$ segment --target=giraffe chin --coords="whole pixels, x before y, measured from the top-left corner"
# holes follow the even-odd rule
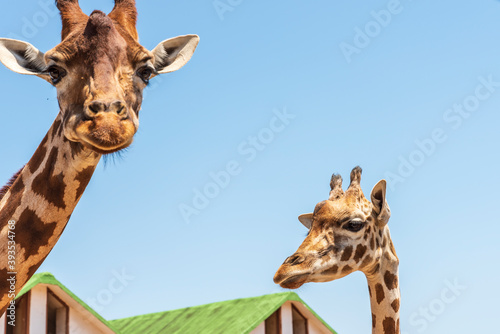
[[[81,143],[90,150],[97,152],[96,153],[104,155],[109,154],[115,153],[126,148],[133,142],[133,138],[127,142],[121,145],[117,146],[107,146],[109,147],[104,146],[100,146],[97,144],[93,144],[86,141]]]
[[[280,282],[279,281],[279,285],[283,288],[290,289],[297,289],[301,287],[304,284],[308,282],[307,280],[308,274],[301,274],[293,276],[292,276],[285,279]]]

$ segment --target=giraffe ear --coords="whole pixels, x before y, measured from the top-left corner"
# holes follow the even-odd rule
[[[307,214],[303,214],[298,217],[299,221],[307,228],[310,229],[312,225],[313,217],[313,213],[309,213]]]
[[[199,42],[199,36],[195,35],[187,35],[183,36],[180,36],[163,41],[151,51],[154,55],[154,67],[159,74],[164,73],[169,73],[177,70],[184,66],[191,58]]]
[[[48,75],[45,73],[46,65],[44,58],[44,54],[32,45],[26,42],[22,41],[4,38],[0,38],[0,60],[6,67],[15,72],[28,75],[36,75],[48,81],[49,81]]]
[[[386,198],[386,181],[381,179],[374,187],[371,193],[371,201],[373,206],[373,210],[377,218],[379,223],[383,225],[387,224],[391,214],[390,209],[387,203]]]

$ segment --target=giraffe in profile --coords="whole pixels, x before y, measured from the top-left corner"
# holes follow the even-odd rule
[[[351,171],[349,188],[344,192],[342,188],[342,179],[340,175],[333,175],[330,184],[331,188],[329,199],[317,204],[313,213],[301,215],[299,219],[309,230],[308,235],[295,253],[286,259],[274,276],[274,282],[285,288],[296,289],[308,282],[326,282],[341,278],[357,271],[363,272],[367,278],[372,312],[372,334],[391,334],[400,333],[400,321],[399,317],[400,299],[398,272],[399,261],[390,234],[387,224],[390,217],[390,210],[386,200],[386,180],[381,180],[375,185],[371,193],[371,202],[366,199],[361,189],[360,182],[362,169],[357,167]]]
[[[12,297],[11,291],[18,292],[38,268],[55,245],[89,182],[102,155],[119,151],[130,145],[138,128],[143,92],[150,79],[160,74],[176,71],[189,61],[195,50],[199,40],[198,35],[188,35],[167,39],[150,51],[139,44],[136,26],[137,15],[135,0],[116,0],[113,10],[108,14],[95,10],[89,16],[83,13],[77,0],[57,0],[56,4],[60,12],[62,21],[61,43],[44,54],[27,42],[9,39],[0,39],[0,61],[9,69],[18,73],[38,76],[56,87],[60,111],[55,120],[30,160],[0,191],[0,315],[4,312]],[[6,279],[15,277],[11,286]]]

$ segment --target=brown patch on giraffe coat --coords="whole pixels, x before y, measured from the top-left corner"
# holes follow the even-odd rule
[[[23,192],[18,189],[16,191],[12,191],[9,200],[9,205],[4,207],[0,212],[0,229],[2,229],[7,225],[9,220],[11,220],[16,210],[21,204],[22,200]],[[17,182],[22,191],[21,186],[23,182],[21,178]],[[15,187],[17,188],[17,183]]]
[[[7,268],[5,269],[0,269],[0,293],[3,295],[7,294],[7,293],[9,290],[10,286],[9,281],[7,281],[8,276],[8,272]]]
[[[379,304],[384,300],[385,296],[384,290],[383,286],[379,283],[378,282],[375,286],[376,298],[378,304]]]
[[[32,157],[28,163],[28,166],[31,173],[33,173],[38,170],[46,155],[47,151],[46,147],[45,146],[48,140],[48,133],[44,138]]]
[[[396,322],[396,333],[400,333],[400,319],[398,318]]]
[[[34,275],[37,269],[38,269],[45,259],[44,257],[44,259],[33,265],[28,269],[27,273],[27,277],[30,278]]]
[[[343,267],[341,271],[343,273],[347,273],[352,271],[352,268],[348,265],[347,265]]]
[[[394,318],[386,317],[385,318],[382,323],[383,325],[384,334],[396,334],[396,326]]]
[[[53,123],[52,128],[52,134],[51,138],[54,138],[61,135],[63,127],[61,126],[62,122],[62,121],[58,119]]]
[[[10,179],[5,186],[0,189],[0,201],[10,189],[13,192],[17,192],[23,188],[24,188],[24,184],[21,178],[19,178],[20,175],[24,167],[23,167],[16,173]],[[18,183],[16,181],[19,179]]]
[[[398,298],[399,299],[395,299],[391,304],[391,306],[396,313],[399,311],[400,305],[400,299]]]
[[[25,258],[38,254],[39,247],[47,246],[50,238],[53,236],[57,223],[53,222],[45,224],[36,214],[35,212],[29,209],[25,209],[23,213],[22,213],[16,226],[16,239],[21,247],[25,249]]]
[[[374,235],[372,234],[370,242],[370,247],[373,251],[375,247],[375,242]]]
[[[95,169],[95,166],[91,166],[82,170],[75,178],[75,180],[79,182],[79,185],[77,189],[76,196],[75,200],[78,200],[82,195],[84,191],[91,179]]]
[[[353,247],[351,246],[347,246],[344,250],[343,252],[340,260],[343,261],[347,261],[349,260],[351,256],[353,251]]]
[[[396,252],[394,245],[392,241],[393,240],[389,240],[389,244],[391,253],[397,258],[398,258]]]
[[[337,274],[339,266],[335,265],[333,266],[329,269],[324,271],[323,274],[328,275],[333,275]]]
[[[376,318],[375,314],[372,313],[372,328],[375,328],[376,326]]]
[[[360,265],[360,268],[364,268],[365,267],[372,262],[373,258],[369,255],[365,257]]]
[[[46,166],[40,174],[35,177],[32,184],[32,191],[42,196],[50,203],[59,208],[64,209],[66,208],[66,204],[64,201],[64,195],[66,187],[64,180],[64,174],[62,173],[53,176],[58,154],[58,147],[53,147],[46,162]]]
[[[396,289],[398,285],[398,281],[397,276],[388,271],[386,271],[384,275],[384,280],[385,284],[389,290],[391,290]]]
[[[355,260],[353,261],[359,262],[364,255],[365,255],[367,248],[366,246],[359,244],[356,248],[355,254],[353,259]]]

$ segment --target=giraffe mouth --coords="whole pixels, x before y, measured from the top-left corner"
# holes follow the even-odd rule
[[[285,278],[280,281],[280,279],[277,275],[274,280],[274,282],[279,284],[282,288],[291,289],[296,289],[300,287],[304,284],[308,282],[307,279],[309,275],[309,274],[305,273],[307,274],[301,274],[295,275]]]
[[[76,126],[75,131],[77,141],[81,142],[84,146],[100,154],[110,154],[121,150],[127,147],[133,142],[133,138],[136,132],[136,127],[132,121],[128,119],[123,120],[119,120],[112,117],[105,116],[103,117],[96,117],[96,119],[88,120],[83,120]]]

